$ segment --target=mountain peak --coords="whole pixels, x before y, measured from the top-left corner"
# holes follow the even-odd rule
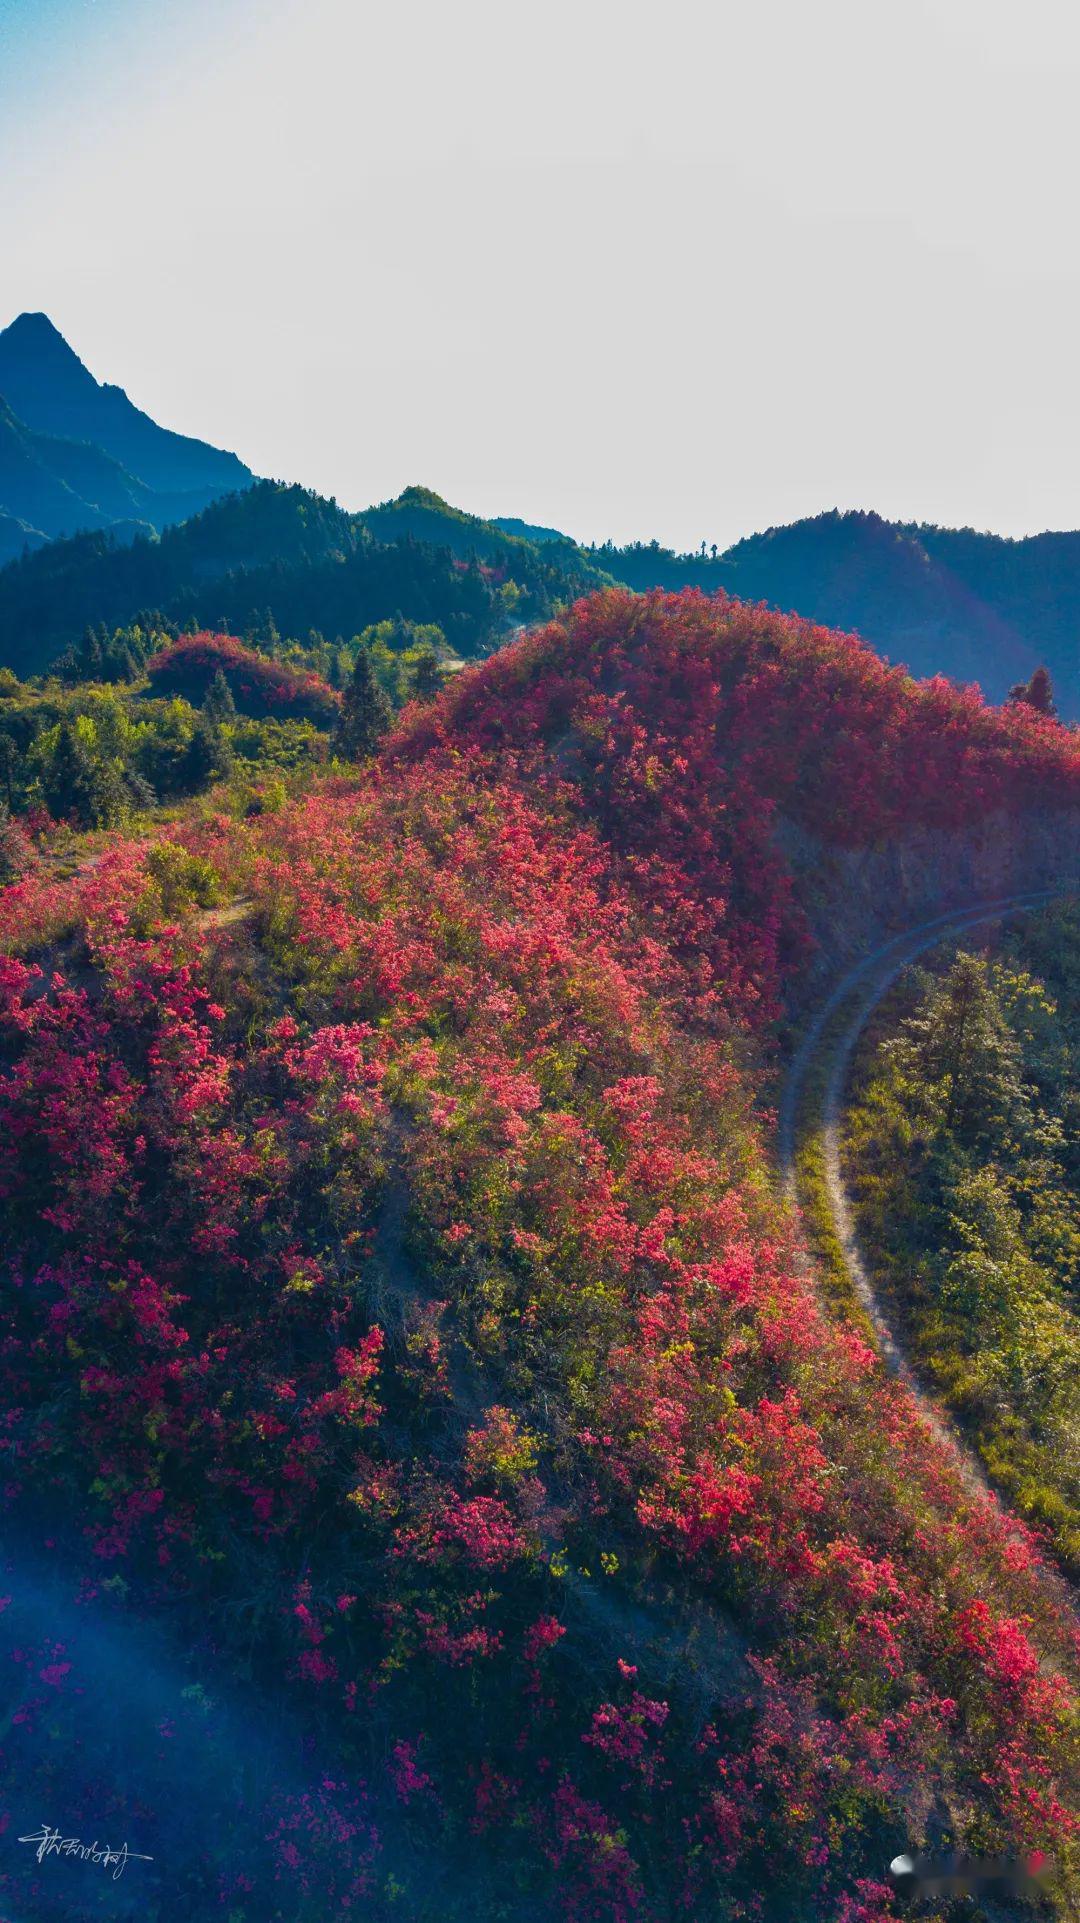
[[[20,313],[4,332],[24,337],[37,337],[57,341],[67,345],[56,326],[44,312],[27,310]]]
[[[3,369],[0,391],[7,391],[18,413],[24,384],[37,387],[46,382],[54,392],[59,388],[67,397],[84,396],[99,385],[48,316],[42,312],[22,312],[0,335],[0,365]]]
[[[15,349],[38,356],[47,355],[83,366],[79,358],[56,326],[44,312],[23,311],[6,328],[0,331],[0,339],[8,351]]]
[[[233,455],[161,427],[133,404],[121,387],[100,384],[45,313],[25,311],[0,333],[0,390],[19,419],[34,432],[95,445],[151,489],[171,495],[191,494],[188,512],[217,495],[249,485],[252,477],[249,469]]]

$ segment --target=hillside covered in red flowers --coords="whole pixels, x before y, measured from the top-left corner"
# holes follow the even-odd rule
[[[721,999],[740,1019],[759,1024],[775,1014],[784,979],[797,965],[806,941],[773,829],[784,816],[831,845],[863,846],[918,826],[962,827],[1000,809],[1061,808],[1080,803],[1080,737],[1021,704],[992,709],[974,687],[960,688],[942,678],[917,683],[856,639],[717,594],[635,595],[616,589],[579,603],[570,618],[533,633],[462,679],[435,708],[412,711],[396,748],[406,758],[469,744],[489,766],[514,766],[522,779],[558,785],[574,813],[597,830],[639,903],[663,916],[663,940],[699,974],[706,999]]]
[[[115,838],[64,879],[46,853],[0,896],[0,1186],[5,1234],[0,1359],[5,1534],[80,1574],[84,1604],[112,1624],[156,1622],[297,1723],[308,1782],[247,1791],[226,1847],[203,1831],[145,1908],[146,1916],[565,1918],[573,1923],[794,1918],[870,1923],[894,1915],[884,1867],[944,1824],[969,1848],[1050,1860],[1048,1913],[1071,1914],[1078,1893],[1077,1644],[1073,1614],[1050,1597],[1030,1537],[969,1491],[861,1338],[820,1311],[769,1173],[768,1032],[809,941],[772,830],[781,811],[830,841],[863,842],[912,821],[965,822],[989,808],[1080,799],[1080,749],[1064,729],[935,682],[918,686],[850,640],[720,599],[600,595],[409,711],[377,762],[245,820],[206,808],[143,842]],[[19,1645],[23,1692],[0,1748],[5,1781],[58,1804],[86,1677],[54,1639]],[[151,1740],[150,1778],[200,1703],[187,1688]],[[97,1787],[101,1823],[129,1807],[107,1777]]]

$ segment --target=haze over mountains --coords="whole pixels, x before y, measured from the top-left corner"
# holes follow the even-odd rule
[[[1024,539],[886,521],[873,512],[830,512],[752,536],[727,549],[678,554],[653,542],[586,548],[569,535],[513,517],[487,521],[454,508],[425,488],[408,488],[399,498],[355,515],[305,490],[264,486],[240,505],[220,498],[251,487],[253,474],[236,456],[158,426],[117,387],[100,385],[43,314],[23,314],[0,335],[0,564],[18,558],[18,566],[0,571],[0,660],[24,672],[41,672],[91,622],[127,620],[144,608],[244,628],[269,607],[282,630],[354,633],[367,621],[400,610],[413,619],[444,621],[465,653],[482,653],[555,604],[607,579],[634,587],[720,589],[856,633],[914,673],[976,682],[996,701],[1041,664],[1049,667],[1063,716],[1080,717],[1080,532],[1047,533]],[[190,535],[176,526],[200,515]]]
[[[195,513],[222,494],[250,485],[254,475],[236,456],[161,427],[135,406],[121,388],[99,384],[44,314],[23,313],[0,334],[0,562],[51,539],[89,529],[111,528],[119,538],[160,530]]]

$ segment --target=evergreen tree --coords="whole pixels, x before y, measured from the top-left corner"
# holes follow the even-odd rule
[[[1028,683],[1015,685],[1010,691],[1009,700],[1014,703],[1021,703],[1032,708],[1038,712],[1052,717],[1056,716],[1057,712],[1050,673],[1043,665],[1035,669]]]
[[[135,769],[126,768],[123,777],[132,808],[140,812],[144,812],[156,806],[157,798],[154,788],[148,780]]]
[[[49,811],[58,819],[72,818],[81,826],[90,826],[95,818],[94,772],[91,759],[71,724],[66,721],[61,724],[53,753],[43,781],[43,787]]]
[[[273,653],[280,649],[281,637],[272,611],[269,607],[256,612],[254,620],[245,637],[250,644],[260,650]],[[227,627],[227,623],[222,623],[222,632]]]
[[[121,824],[130,813],[131,797],[122,762],[116,759],[90,761],[90,824],[96,827],[108,828]]]
[[[87,626],[79,641],[67,649],[53,664],[53,669],[67,684],[74,685],[80,682],[99,679],[102,660],[102,645],[100,635],[92,626]]]
[[[961,951],[944,979],[934,986],[921,1012],[907,1021],[897,1041],[885,1044],[884,1051],[920,1090],[939,1125],[966,1145],[1010,1126],[1023,1136],[1031,1126],[1029,1091],[1023,1083],[1019,1044],[1009,1025],[986,961]]]
[[[77,654],[78,680],[92,680],[100,678],[105,651],[106,641],[102,631],[89,626],[84,632]]]
[[[198,793],[215,780],[229,774],[233,764],[232,748],[221,729],[210,717],[202,713],[197,716],[192,734],[181,760],[179,772],[180,782],[184,790],[190,793]]]
[[[236,713],[235,704],[227,678],[219,666],[210,684],[203,702],[203,713],[219,727],[234,720]]]
[[[426,702],[432,700],[440,689],[442,680],[438,659],[433,648],[428,644],[422,644],[415,652],[408,670],[406,687],[409,697]]]
[[[365,644],[361,644],[350,680],[344,694],[341,712],[335,733],[335,746],[338,754],[351,759],[360,759],[373,754],[391,722],[391,705],[388,697],[376,679],[369,650]]]

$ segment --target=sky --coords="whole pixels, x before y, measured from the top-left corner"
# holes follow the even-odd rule
[[[259,473],[305,482],[357,509],[419,481],[478,514],[514,514],[596,540],[656,537],[680,547],[719,543],[837,505],[1012,534],[1080,525],[1080,250],[1076,242],[1080,152],[1080,12],[1068,0],[652,0],[453,0],[0,0],[0,326],[24,309],[46,311],[98,378],[117,381],[159,421],[235,450]]]

